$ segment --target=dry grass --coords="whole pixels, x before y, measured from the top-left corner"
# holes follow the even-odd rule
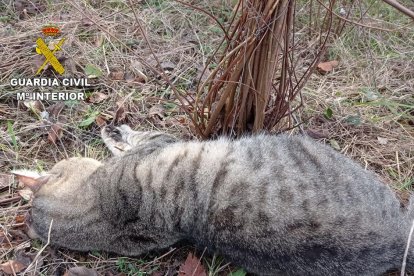
[[[303,91],[306,107],[303,111],[302,116],[306,126],[310,131],[315,131],[323,137],[338,142],[342,152],[358,160],[367,167],[375,171],[388,183],[399,190],[410,190],[414,181],[414,127],[414,71],[411,65],[414,60],[414,32],[401,23],[399,32],[380,32],[358,28],[345,33],[331,45],[327,58],[340,60],[340,66],[331,74],[324,76],[314,74]],[[380,9],[371,11],[373,18],[380,13],[389,12],[388,7],[384,6]],[[332,118],[328,119],[323,115],[329,107],[333,112]],[[392,27],[397,29],[397,24]]]
[[[88,156],[102,160],[109,156],[99,137],[99,124],[104,122],[127,123],[142,129],[161,129],[187,139],[192,137],[189,120],[177,106],[178,100],[166,82],[147,66],[164,71],[178,90],[194,97],[198,79],[210,56],[222,39],[221,30],[209,16],[172,1],[162,0],[136,1],[134,6],[162,67],[158,68],[136,23],[132,11],[124,1],[90,1],[72,0],[67,2],[25,1],[1,1],[0,11],[0,168],[4,175],[0,175],[0,238],[2,242],[0,257],[2,261],[18,258],[22,253],[32,261],[43,245],[27,239],[22,232],[23,218],[30,206],[17,194],[16,185],[7,173],[13,168],[24,168],[46,170],[59,160],[71,156]],[[352,12],[356,21],[360,12],[374,3],[360,23],[388,29],[398,29],[395,33],[347,26],[342,36],[329,46],[325,60],[338,59],[340,66],[327,75],[313,74],[303,90],[304,108],[296,113],[297,122],[303,122],[302,129],[315,137],[325,140],[370,169],[374,170],[405,199],[413,185],[414,153],[414,32],[410,21],[383,4],[369,1],[364,4],[357,2]],[[20,76],[31,77],[40,65],[34,46],[41,27],[50,23],[57,23],[68,38],[63,47],[64,64],[68,76],[85,77],[84,67],[89,63],[101,69],[103,75],[93,81],[94,85],[86,90],[79,88],[66,88],[85,92],[88,96],[98,92],[108,97],[100,102],[67,102],[61,112],[51,109],[54,103],[45,101],[31,109],[15,100],[17,91],[35,91],[35,87],[15,88],[9,85],[10,78]],[[121,258],[97,252],[85,254],[47,248],[32,267],[32,274],[45,275],[62,274],[68,267],[86,265],[103,273],[140,275],[157,271],[164,273],[175,271],[189,249],[184,247],[173,251],[150,255],[142,259]],[[231,1],[211,1],[191,1],[194,5],[201,7],[221,20],[224,25],[231,17]],[[308,9],[298,7],[297,37],[302,43],[302,55],[307,56],[305,29],[310,19],[306,16]],[[62,138],[53,143],[47,138],[53,125],[62,126]],[[215,262],[210,271],[214,276],[223,264]],[[40,111],[49,111],[49,120],[42,120]],[[91,117],[93,123],[83,127],[78,124]],[[143,72],[148,79],[145,83],[139,71]],[[333,116],[324,116],[329,107]]]

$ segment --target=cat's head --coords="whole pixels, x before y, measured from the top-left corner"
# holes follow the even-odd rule
[[[64,233],[73,221],[75,217],[83,213],[91,196],[88,196],[89,191],[87,178],[102,165],[99,161],[88,158],[70,158],[59,162],[50,170],[43,173],[39,173],[31,171],[13,171],[21,183],[30,188],[33,192],[33,198],[31,214],[28,220],[28,234],[33,238],[40,238],[43,240],[48,240],[49,230],[52,229],[52,237],[60,244],[59,240]]]

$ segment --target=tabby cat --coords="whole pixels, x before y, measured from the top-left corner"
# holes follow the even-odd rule
[[[105,127],[102,132],[103,140],[115,156],[105,163],[87,158],[73,158],[58,162],[48,173],[25,181],[35,190],[31,218],[30,233],[46,241],[50,230],[50,244],[80,251],[101,250],[134,257],[153,250],[166,248],[182,240],[190,241],[202,249],[218,253],[226,259],[254,274],[266,275],[377,275],[401,266],[413,216],[410,207],[402,209],[394,193],[371,173],[329,147],[302,136],[272,135],[260,135],[233,140],[223,138],[213,141],[198,141],[182,142],[171,136],[156,132],[137,132],[124,125],[119,127]],[[414,268],[413,248],[409,249],[407,268]]]

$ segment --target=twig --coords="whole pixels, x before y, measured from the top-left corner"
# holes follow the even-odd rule
[[[398,2],[395,0],[382,0],[386,3],[397,9],[397,10],[410,17],[413,19],[414,19],[414,11],[413,11],[402,5]]]
[[[1,199],[0,200],[0,206],[7,205],[5,204],[15,203],[21,200],[22,197],[19,195],[17,195],[17,196],[9,198]]]
[[[414,229],[414,220],[413,220],[411,228],[409,234],[406,248],[404,253],[403,264],[402,262],[401,276],[403,276],[405,275],[406,263],[407,258],[410,245]]]
[[[178,0],[174,0],[174,1],[191,8],[206,14],[207,15],[216,22],[223,32],[227,41],[230,42],[230,38],[226,30],[223,25],[222,25],[218,19],[209,12],[201,8],[195,6],[191,4],[183,2],[183,1]]]
[[[321,0],[317,0],[318,3],[332,14],[336,16],[336,17],[349,23],[352,24],[362,27],[367,28],[374,29],[382,31],[393,32],[394,30],[377,27],[373,26],[365,25],[361,23],[347,19],[347,18],[340,15],[336,13],[330,8],[327,7]]]
[[[23,275],[25,275],[33,266],[35,264],[42,253],[50,243],[51,230],[52,228],[53,222],[53,218],[50,223],[49,229],[48,231],[48,235],[47,242],[39,251],[33,260],[30,264],[25,270],[22,274]]]
[[[195,276],[195,274],[201,262],[200,260],[202,259],[204,254],[205,254],[207,248],[204,248],[204,249],[198,261],[197,265],[194,269],[194,270],[191,276]]]

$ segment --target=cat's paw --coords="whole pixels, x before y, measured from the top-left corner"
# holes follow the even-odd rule
[[[106,126],[102,129],[101,134],[103,140],[105,144],[112,153],[116,156],[121,155],[132,148],[132,145],[128,142],[128,138],[131,134],[133,132],[129,126],[126,125],[122,125],[118,127],[110,126]]]

